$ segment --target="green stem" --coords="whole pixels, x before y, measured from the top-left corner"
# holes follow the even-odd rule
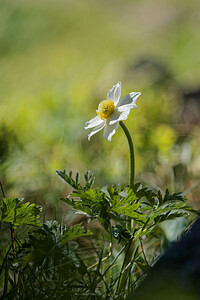
[[[119,123],[123,130],[127,138],[129,146],[130,158],[130,174],[129,183],[131,188],[133,188],[134,184],[135,170],[135,164],[134,151],[134,147],[132,138],[127,128],[123,122],[121,120]]]
[[[134,148],[133,141],[131,136],[130,133],[125,125],[121,120],[119,123],[123,130],[125,134],[128,141],[130,157],[130,173],[129,184],[132,189],[134,185],[135,171],[135,165]],[[119,294],[122,292],[126,283],[127,277],[129,270],[130,269],[126,269],[126,268],[130,262],[131,262],[134,250],[134,242],[135,241],[131,240],[125,256],[124,261],[122,268],[122,272],[123,272],[119,280],[118,290]],[[133,227],[133,223],[131,219],[131,227]]]

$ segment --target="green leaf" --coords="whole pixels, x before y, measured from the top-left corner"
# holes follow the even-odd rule
[[[136,196],[140,199],[145,199],[146,204],[152,207],[156,204],[156,198],[155,200],[156,195],[154,191],[151,190],[146,187],[142,186],[143,185],[139,182],[137,183],[133,186],[133,190]]]
[[[84,227],[79,224],[78,224],[76,225],[75,225],[69,228],[69,229],[65,234],[63,238],[60,243],[61,246],[63,246],[67,243],[79,237],[84,236],[88,236],[93,234],[92,232],[88,230],[86,231]]]
[[[41,212],[41,207],[40,207],[35,204],[30,204],[30,202],[29,202],[22,204],[20,203],[24,200],[23,199],[17,198],[8,198],[10,199],[3,198],[0,207],[0,221],[6,223],[10,223],[14,226],[17,226],[21,224],[40,226],[41,226],[39,219],[38,221],[39,215],[40,210]]]
[[[71,170],[68,175],[65,170],[63,171],[56,170],[56,173],[61,179],[63,181],[73,190],[85,190],[83,191],[89,190],[92,186],[95,180],[95,178],[93,174],[89,171],[87,171],[84,175],[85,180],[86,182],[84,188],[80,183],[80,175],[78,171],[76,174],[75,179],[73,179],[72,175],[73,175]]]
[[[111,216],[110,214],[111,206],[112,205],[111,200],[107,194],[102,191],[98,189],[91,189],[87,191],[85,191],[77,190],[71,194],[70,199],[71,200],[69,204],[76,209],[84,212],[90,216],[92,218],[98,218],[98,219],[102,224],[107,231],[110,224],[110,220]],[[68,202],[68,200],[65,201]]]
[[[94,174],[90,172],[92,171],[88,171],[84,174],[85,180],[86,181],[85,188],[83,189],[87,190],[91,188],[94,183],[95,179],[94,175],[92,175]]]
[[[73,190],[76,189],[74,190],[78,189],[82,189],[82,187],[79,182],[79,178],[80,176],[78,172],[76,173],[76,177],[75,181],[72,177],[72,171],[69,172],[69,174],[68,176],[65,170],[64,171],[56,170],[56,173],[61,179],[63,181]]]
[[[42,275],[42,281],[44,277],[48,278],[52,277],[55,281],[57,277],[59,281],[63,275],[63,279],[73,281],[73,277],[77,279],[77,274],[85,274],[87,268],[83,262],[79,257],[77,253],[78,245],[76,241],[72,241],[74,238],[85,235],[90,233],[82,229],[80,225],[77,225],[73,228],[67,228],[67,226],[63,224],[61,225],[56,221],[54,220],[45,222],[42,227],[34,229],[34,230],[28,233],[28,237],[20,249],[20,262],[25,270],[27,264],[31,263],[33,269],[37,270],[36,276]]]
[[[171,195],[168,195],[168,199],[166,200],[178,200],[183,202],[187,201],[186,200],[181,192],[177,193],[175,193]]]
[[[79,191],[73,192],[70,198],[72,198],[72,202],[72,206],[77,209],[81,210],[87,213],[92,214],[99,210],[100,206],[100,202],[106,201],[106,197],[105,193],[102,192],[97,189],[91,189],[87,191]],[[75,198],[72,197],[77,197]]]
[[[136,195],[132,189],[131,188],[127,188],[127,196],[123,198],[119,197],[114,199],[113,203],[112,210],[120,214],[122,214],[129,217],[133,219],[138,223],[141,224],[145,224],[146,222],[146,220],[145,215],[142,214],[139,210],[139,209],[141,205],[138,201],[138,199]]]
[[[166,220],[175,218],[180,217],[190,212],[194,213],[198,213],[186,202],[184,202],[176,200],[168,200],[158,207],[151,215],[151,219],[155,219],[154,220],[156,223],[161,222]]]
[[[166,202],[169,201],[173,200],[174,201],[178,200],[179,201],[185,202],[186,200],[181,192],[172,194],[172,195],[169,194],[169,190],[167,188],[164,196],[164,198],[162,195],[160,191],[158,191],[158,195],[159,205],[161,205]]]
[[[120,214],[122,214],[129,217],[133,219],[138,223],[141,224],[145,224],[146,220],[142,214],[136,211],[136,210],[138,207],[138,205],[136,204],[126,204],[120,207],[114,207],[112,210]]]
[[[158,216],[154,218],[155,223],[160,223],[164,221],[171,220],[173,220],[180,217],[186,216],[189,213],[182,211],[178,211],[174,212],[169,211],[165,212],[165,213]]]
[[[58,199],[60,200],[68,204],[68,205],[72,205],[72,201],[69,200],[69,198],[65,198],[62,197]]]

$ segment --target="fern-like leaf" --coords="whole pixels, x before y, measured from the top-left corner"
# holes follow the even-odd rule
[[[22,204],[23,199],[17,198],[3,198],[0,207],[0,221],[6,223],[10,223],[15,227],[20,225],[21,224],[32,225],[37,226],[41,226],[39,219],[39,212],[41,211],[41,207],[40,207],[35,204],[31,204],[30,202],[24,203]]]
[[[60,246],[63,246],[69,242],[79,237],[92,235],[93,233],[91,231],[87,230],[82,226],[79,225],[81,224],[76,224],[78,225],[75,225],[69,228],[69,230],[67,231],[62,239],[61,243],[60,241]]]

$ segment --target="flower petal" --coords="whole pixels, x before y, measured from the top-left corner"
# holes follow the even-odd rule
[[[89,121],[87,123],[86,121],[86,126],[83,128],[87,129],[92,128],[99,125],[103,123],[103,120],[98,116],[95,117]]]
[[[121,96],[121,82],[119,82],[114,86],[113,87],[113,88],[108,91],[107,97],[108,101],[109,99],[113,101],[116,106]]]
[[[134,92],[127,94],[127,95],[120,99],[120,100],[116,106],[120,112],[124,111],[128,109],[134,108],[137,109],[137,107],[136,103],[138,98],[141,94],[140,92]]]
[[[115,124],[115,123],[123,120],[127,120],[129,113],[130,113],[130,109],[126,109],[125,111],[121,112],[117,111],[116,113],[112,114],[109,120],[109,125],[111,125]]]
[[[116,123],[112,125],[106,125],[104,131],[104,138],[109,141],[112,142],[112,137],[116,132],[118,128],[119,124],[119,122]]]
[[[88,136],[88,140],[90,141],[91,136],[92,136],[104,128],[106,124],[106,123],[105,119],[104,121],[93,129]]]

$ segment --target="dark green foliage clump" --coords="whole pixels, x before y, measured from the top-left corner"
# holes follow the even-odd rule
[[[93,234],[78,224],[69,228],[65,225],[59,225],[57,221],[48,221],[42,225],[38,219],[40,208],[33,204],[27,203],[21,204],[21,199],[9,198],[11,199],[2,198],[0,207],[1,215],[1,224],[5,231],[7,226],[11,232],[11,239],[10,244],[3,249],[1,247],[0,258],[0,289],[3,299],[73,299],[74,295],[80,295],[86,287],[87,290],[87,280],[90,280],[87,276],[87,268],[83,261],[78,257],[77,250],[78,246],[76,238]],[[28,230],[27,237],[20,239],[17,231],[23,224],[35,226]]]
[[[133,187],[110,186],[102,188],[92,188],[94,177],[90,172],[85,172],[85,183],[81,185],[79,172],[73,179],[73,174],[60,171],[56,171],[58,176],[71,188],[72,192],[67,198],[60,199],[79,213],[86,215],[89,223],[98,222],[101,239],[96,236],[91,243],[92,251],[86,248],[87,256],[83,250],[81,242],[86,239],[91,240],[92,231],[87,229],[88,224],[79,224],[69,227],[56,221],[47,221],[42,224],[39,219],[40,207],[18,198],[2,198],[0,204],[0,215],[1,229],[5,236],[10,231],[10,240],[6,237],[2,244],[3,246],[0,251],[0,291],[3,299],[92,299],[125,299],[131,290],[135,288],[148,271],[161,252],[163,235],[162,222],[186,216],[190,213],[196,213],[182,193],[170,194],[168,190],[164,193],[148,189],[140,183],[136,183]]]

